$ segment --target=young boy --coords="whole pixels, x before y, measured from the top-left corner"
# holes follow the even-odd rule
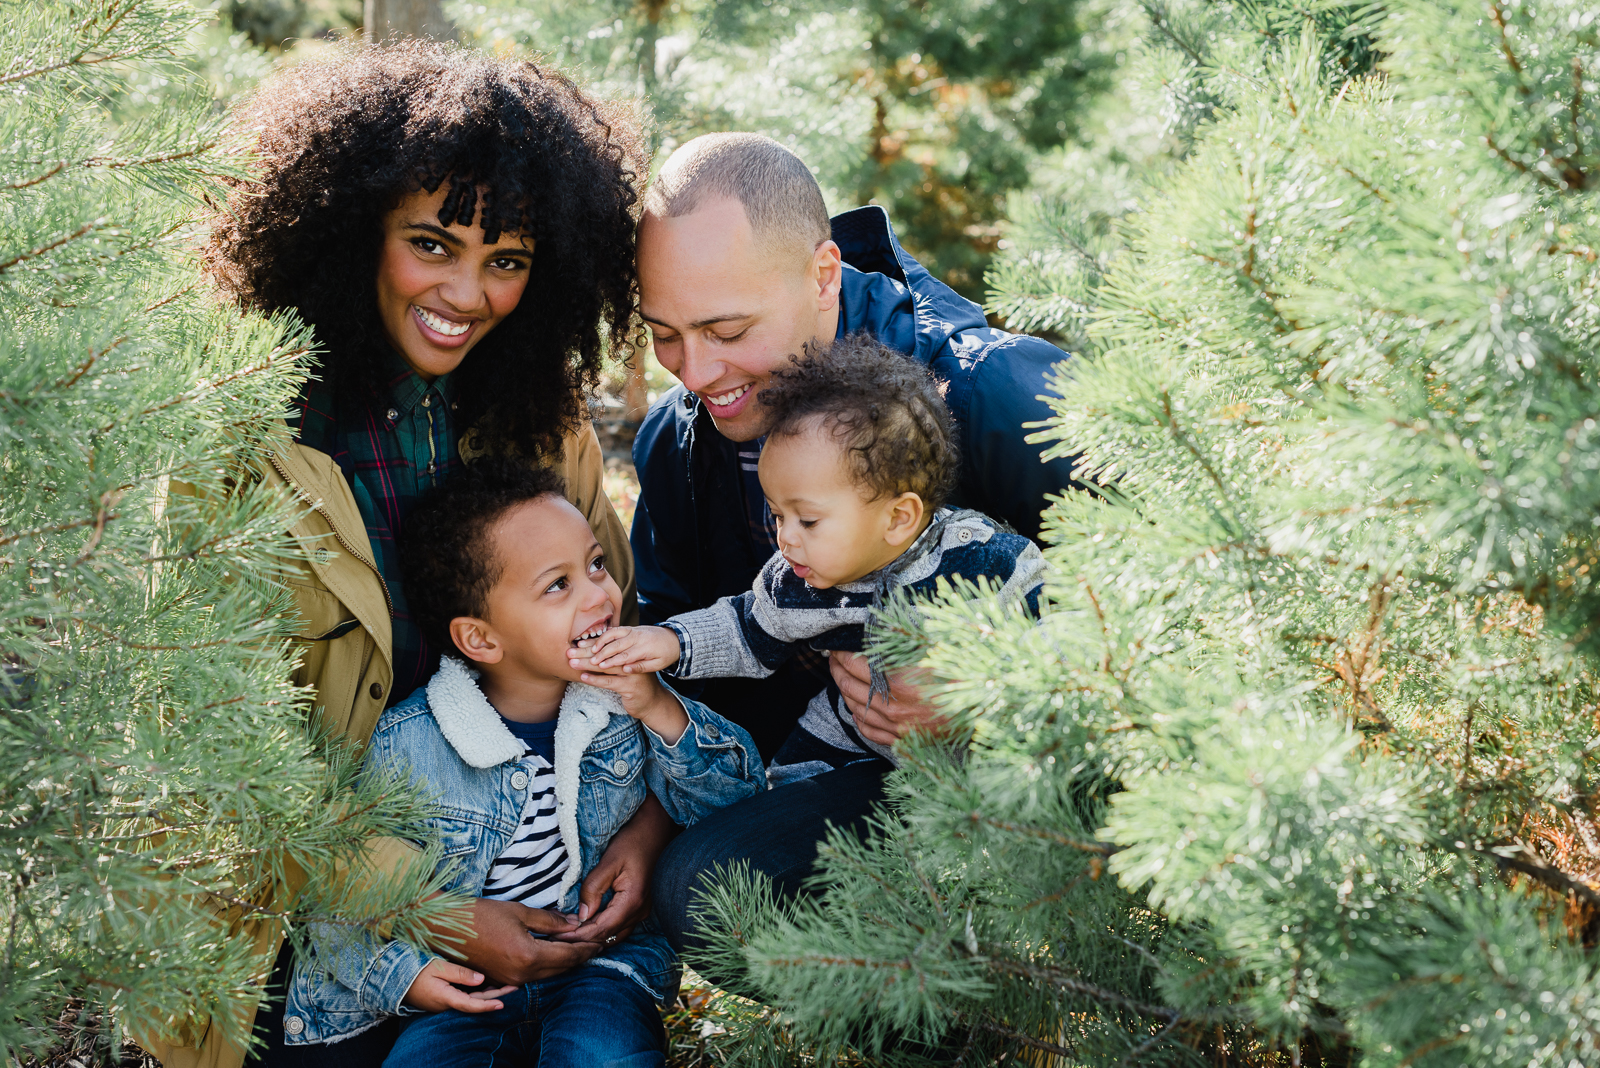
[[[406,776],[440,798],[436,829],[453,892],[511,901],[549,912],[529,928],[558,933],[573,928],[580,881],[599,860],[610,839],[652,791],[675,821],[685,825],[764,788],[760,758],[747,733],[697,702],[681,699],[652,675],[595,677],[596,686],[579,683],[564,654],[574,642],[602,636],[618,617],[622,598],[589,525],[563,495],[559,477],[520,463],[485,460],[474,463],[414,508],[402,544],[402,566],[411,609],[441,647],[456,649],[426,686],[382,715],[367,751],[362,775],[387,780]],[[385,1064],[405,1067],[483,1066],[509,1057],[549,1068],[613,1063],[663,1065],[664,1037],[656,1005],[673,1001],[680,969],[666,940],[648,920],[626,939],[565,974],[515,987],[466,992],[482,976],[401,942],[365,937],[323,942],[322,955],[298,962],[284,1008],[288,1045],[335,1043],[396,1014],[413,1015]]]
[[[943,507],[959,470],[953,423],[936,380],[923,366],[863,334],[807,349],[805,358],[775,375],[757,399],[772,408],[772,421],[757,473],[778,531],[779,550],[761,570],[751,591],[652,627],[616,628],[596,638],[582,638],[570,653],[573,669],[615,673],[667,671],[681,678],[767,676],[808,641],[813,649],[860,652],[867,618],[892,590],[931,594],[940,578],[992,579],[1000,583],[1002,602],[1024,602],[1036,614],[1044,562],[1036,545],[976,512]],[[878,755],[893,760],[888,748],[864,739],[832,682],[809,705],[767,772],[774,787]]]

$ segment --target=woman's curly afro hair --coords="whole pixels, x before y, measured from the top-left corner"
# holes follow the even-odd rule
[[[529,282],[519,306],[473,348],[456,373],[462,427],[478,427],[487,446],[551,455],[583,415],[582,392],[594,386],[608,341],[618,353],[627,342],[637,295],[635,264],[636,180],[644,169],[640,130],[624,108],[590,99],[568,78],[530,62],[496,58],[450,46],[413,42],[393,46],[350,49],[282,71],[265,81],[236,111],[235,120],[252,139],[258,159],[250,180],[235,182],[203,253],[208,274],[242,306],[269,313],[292,309],[313,326],[338,397],[369,397],[378,390],[388,347],[378,315],[375,284],[384,217],[406,196],[450,183],[439,222],[478,223],[491,243],[503,232],[526,234],[536,241]]]
[[[801,356],[791,356],[789,366],[775,370],[757,399],[771,414],[769,437],[799,436],[818,424],[844,452],[847,473],[870,501],[913,491],[921,498],[929,515],[943,505],[953,492],[960,469],[956,426],[944,400],[945,386],[924,365],[861,332],[827,343],[807,342]]]

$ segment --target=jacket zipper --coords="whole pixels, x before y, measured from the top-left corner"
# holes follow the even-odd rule
[[[285,481],[296,490],[303,502],[324,518],[336,540],[346,551],[371,569],[379,581],[388,612],[392,618],[394,614],[393,602],[385,580],[375,564],[354,546],[339,530],[334,520],[321,504],[315,501],[294,481],[275,453],[268,453],[268,461]]]

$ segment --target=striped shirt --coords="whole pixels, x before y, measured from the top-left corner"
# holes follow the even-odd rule
[[[556,720],[541,723],[524,723],[502,720],[526,748],[520,767],[529,777],[521,821],[508,845],[491,866],[481,894],[485,898],[514,901],[532,908],[558,907],[560,884],[570,862],[559,832],[556,813],[555,776],[553,766],[553,742]]]
[[[737,452],[741,475],[741,485],[749,530],[757,545],[770,554],[778,551],[776,523],[768,505],[758,477],[758,463],[766,438],[763,436],[754,440],[737,444]]]

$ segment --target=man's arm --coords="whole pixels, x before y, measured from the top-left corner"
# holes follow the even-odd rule
[[[976,368],[961,438],[963,458],[959,497],[964,503],[1006,523],[1027,537],[1037,540],[1048,496],[1081,486],[1071,480],[1073,459],[1065,456],[1041,462],[1044,445],[1026,441],[1038,429],[1025,425],[1050,418],[1053,412],[1039,396],[1051,393],[1049,383],[1055,365],[1072,357],[1048,342],[1025,335],[1004,335],[1002,340],[993,341]]]

